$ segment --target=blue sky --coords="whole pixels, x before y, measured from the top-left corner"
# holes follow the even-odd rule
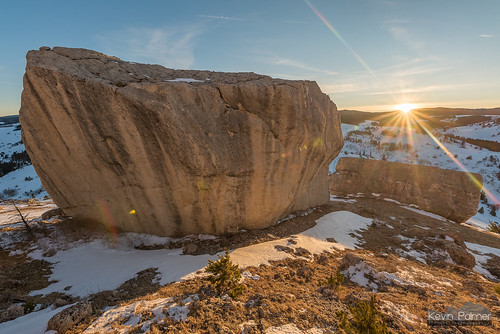
[[[45,45],[89,48],[132,61],[161,64],[167,67],[224,71],[250,71],[282,78],[315,80],[340,109],[354,109],[370,111],[392,110],[397,103],[414,103],[426,107],[438,106],[461,107],[500,107],[500,0],[494,0],[278,0],[226,1],[193,0],[175,1],[112,1],[55,1],[3,2],[0,14],[0,115],[15,114],[19,110],[26,51]]]

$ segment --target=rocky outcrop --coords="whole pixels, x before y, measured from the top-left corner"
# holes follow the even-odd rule
[[[58,333],[64,333],[73,326],[78,323],[82,320],[88,317],[92,314],[92,307],[90,303],[86,302],[81,302],[67,308],[56,314],[48,321],[47,326],[47,330],[54,330]]]
[[[177,236],[194,233],[218,234],[244,229],[267,227],[293,211],[305,209],[328,202],[328,165],[343,146],[339,115],[334,104],[319,88],[315,82],[281,80],[251,73],[220,73],[205,71],[172,70],[160,66],[131,63],[90,50],[55,47],[28,52],[20,114],[23,141],[45,188],[64,213],[75,218],[90,219],[131,231]]]
[[[381,198],[390,198],[406,204],[414,204],[426,211],[434,213],[457,222],[463,222],[476,214],[480,198],[482,179],[481,174],[461,172],[443,169],[436,167],[347,157],[339,158],[335,173],[329,176],[329,185],[331,194],[342,196],[359,193],[370,194],[380,194]],[[478,185],[471,179],[477,180]]]

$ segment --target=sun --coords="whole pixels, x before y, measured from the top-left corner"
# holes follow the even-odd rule
[[[402,104],[396,105],[395,108],[406,114],[413,110],[413,109],[417,108],[417,106],[416,104],[404,103]]]

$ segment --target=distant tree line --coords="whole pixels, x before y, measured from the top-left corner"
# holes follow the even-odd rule
[[[449,134],[446,134],[445,137],[447,137],[471,144],[479,147],[484,148],[493,152],[500,152],[500,143],[493,141],[481,139],[465,138],[466,137],[457,136]]]
[[[31,164],[31,161],[27,152],[25,150],[21,152],[15,152],[11,155],[9,160],[0,161],[0,177],[1,177],[7,174],[20,168]],[[5,156],[4,159],[6,158]]]

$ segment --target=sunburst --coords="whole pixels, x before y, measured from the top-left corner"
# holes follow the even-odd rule
[[[402,104],[396,105],[395,108],[406,114],[407,114],[412,111],[412,110],[417,108],[417,105],[415,104],[408,103],[404,103]]]

